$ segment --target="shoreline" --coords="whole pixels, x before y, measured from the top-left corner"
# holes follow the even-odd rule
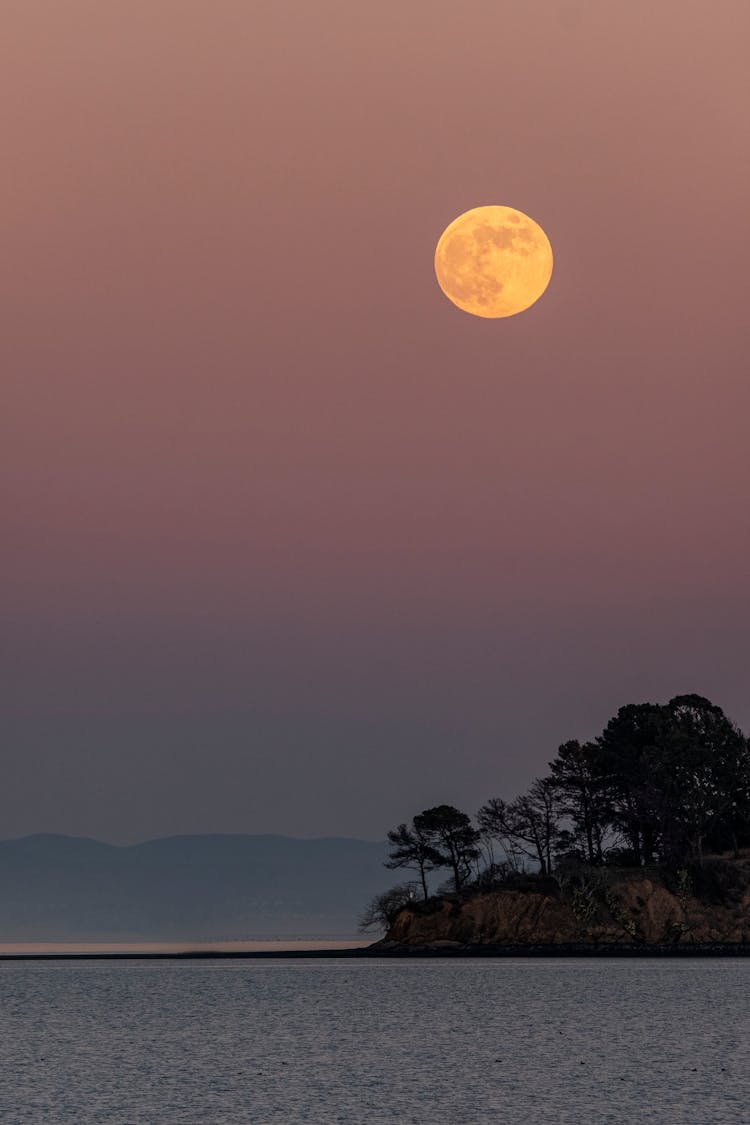
[[[404,959],[549,958],[679,958],[750,958],[750,943],[696,943],[691,945],[667,944],[642,945],[630,944],[547,943],[518,945],[464,945],[384,946],[378,945],[250,950],[195,948],[176,951],[134,950],[65,952],[60,950],[45,952],[36,951],[0,952],[0,962],[108,961],[297,960],[365,959],[370,960]]]

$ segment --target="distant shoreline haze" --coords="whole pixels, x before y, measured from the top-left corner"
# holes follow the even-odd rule
[[[0,842],[0,943],[144,942],[177,943],[288,940],[354,940],[363,902],[388,886],[389,876],[383,865],[386,844],[347,838],[298,839],[273,835],[201,835],[166,837],[131,845],[115,845],[88,838],[40,834]]]

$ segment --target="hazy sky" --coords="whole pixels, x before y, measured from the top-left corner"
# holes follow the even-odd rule
[[[0,836],[55,830],[125,841],[175,832],[234,831],[377,836],[425,805],[448,800],[472,811],[490,795],[515,796],[568,738],[593,736],[620,704],[699,690],[750,726],[748,202],[750,198],[748,0],[528,0],[378,0],[127,0],[4,0],[0,63],[2,138],[0,293],[3,769],[0,781]],[[461,211],[490,202],[521,208],[544,226],[556,253],[552,284],[537,306],[513,319],[484,321],[458,311],[438,291],[431,262],[439,232]]]

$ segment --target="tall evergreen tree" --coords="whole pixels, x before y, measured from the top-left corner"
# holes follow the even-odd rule
[[[637,864],[654,862],[660,846],[660,833],[666,796],[663,784],[664,769],[662,727],[664,720],[663,707],[646,703],[625,706],[612,718],[596,741],[595,765],[610,796],[610,815],[613,828],[623,834]]]
[[[719,842],[722,834],[731,836],[736,850],[737,831],[746,815],[750,800],[750,757],[747,740],[718,706],[698,695],[684,695],[673,698],[664,708],[661,753],[663,765],[662,779],[667,797],[662,827],[664,859],[686,856],[702,864],[706,840],[713,838]]]
[[[567,821],[569,826],[565,832],[565,839],[569,850],[577,853],[590,864],[603,864],[610,812],[605,779],[597,761],[597,746],[590,742],[582,745],[575,739],[560,745],[556,758],[550,764],[550,779],[560,797],[560,813]]]

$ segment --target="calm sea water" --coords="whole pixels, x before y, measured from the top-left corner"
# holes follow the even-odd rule
[[[362,1125],[503,1125],[634,1123],[725,1125],[750,1122],[750,961],[499,960],[397,962],[301,961],[168,963],[0,963],[0,1121],[5,1125],[74,1122],[78,1125],[295,1125],[299,1123]]]

